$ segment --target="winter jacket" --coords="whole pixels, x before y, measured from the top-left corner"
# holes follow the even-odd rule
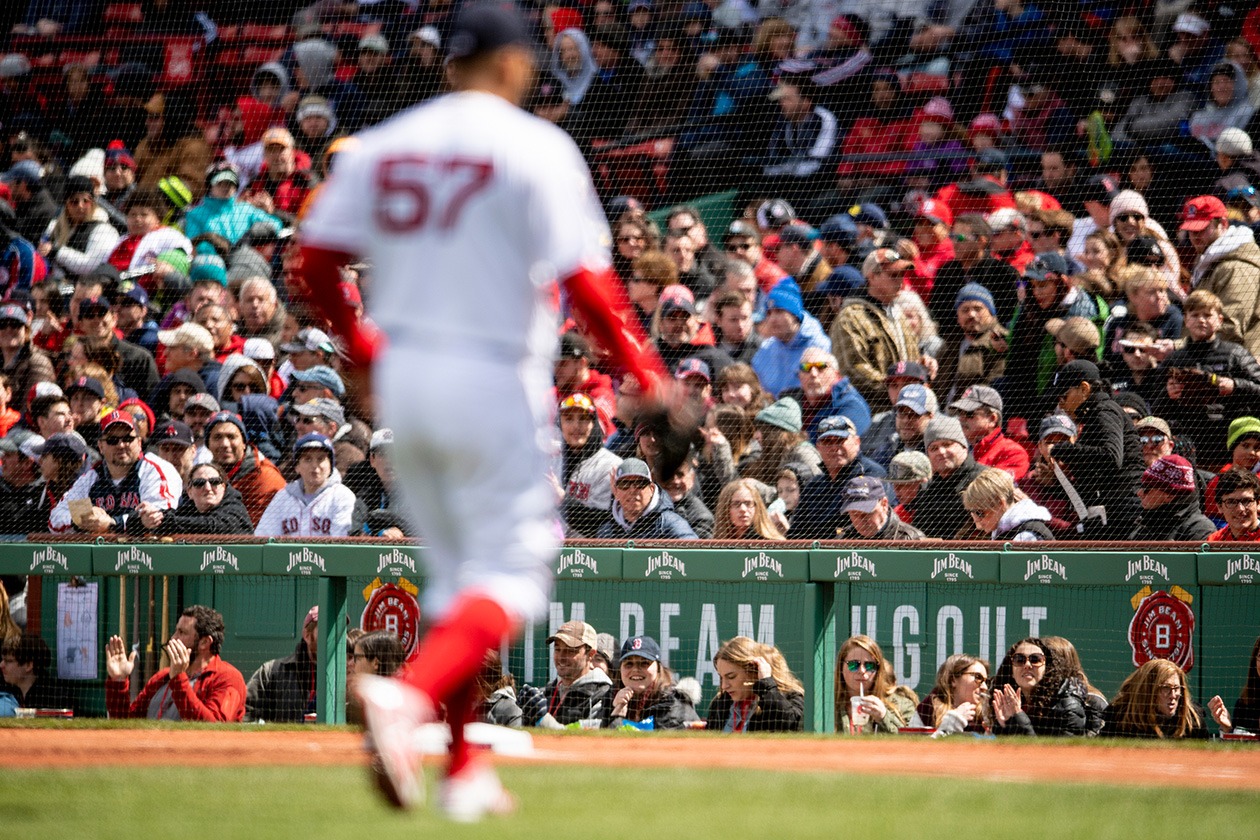
[[[1008,720],[1004,726],[995,724],[994,733],[1000,735],[1035,735],[1039,736],[1062,735],[1087,735],[1088,731],[1085,687],[1076,678],[1067,678],[1061,685],[1049,706],[1029,706],[1026,701],[1022,710]]]
[[[1189,122],[1190,134],[1214,151],[1216,140],[1224,129],[1232,127],[1244,129],[1255,110],[1248,99],[1247,94],[1248,81],[1242,67],[1232,62],[1222,62],[1213,68],[1213,74],[1224,68],[1232,73],[1234,81],[1232,99],[1224,106],[1220,106],[1211,100],[1209,91],[1208,100],[1204,107],[1192,115]]]
[[[1140,517],[1129,538],[1135,541],[1147,542],[1158,541],[1203,541],[1217,530],[1216,525],[1201,513],[1199,499],[1196,491],[1179,494],[1173,501],[1156,508],[1142,510]]]
[[[654,730],[680,729],[692,722],[699,721],[700,717],[690,695],[671,686],[668,690],[642,698],[637,696],[631,699],[626,716],[617,716],[612,713],[612,697],[611,693],[606,704],[603,728],[617,729],[627,722],[642,723],[651,718]]]
[[[1184,346],[1174,351],[1153,374],[1159,383],[1155,390],[1159,396],[1152,407],[1158,416],[1168,421],[1175,434],[1189,436],[1195,441],[1200,463],[1211,464],[1228,461],[1231,456],[1226,447],[1228,427],[1233,419],[1240,416],[1255,416],[1260,410],[1260,365],[1249,351],[1237,343],[1221,339],[1219,335],[1210,341],[1198,342],[1188,339]],[[1189,380],[1178,400],[1168,398],[1166,388],[1167,379],[1172,369],[1193,369],[1205,374],[1234,380],[1234,391],[1223,398],[1207,376]]]
[[[802,485],[799,504],[793,513],[790,539],[837,539],[838,530],[849,525],[849,518],[840,512],[843,503],[844,487],[851,479],[862,476],[885,477],[886,471],[872,460],[860,454],[834,477],[825,472]]]
[[[947,405],[973,385],[989,385],[1004,374],[1006,364],[1004,343],[1010,332],[999,324],[995,324],[973,340],[965,341],[960,330],[951,330],[946,334],[942,348],[937,354],[938,372],[931,384],[942,404]],[[1004,345],[1000,352],[996,347],[1000,344]]]
[[[772,677],[756,679],[752,687],[754,697],[742,732],[800,731],[803,725],[804,695],[799,693],[783,694]],[[709,731],[718,732],[732,731],[726,728],[734,725],[733,714],[735,704],[728,693],[721,692],[711,701],[706,717],[706,727]]]
[[[154,356],[142,347],[120,339],[115,336],[108,342],[121,358],[118,372],[125,385],[140,395],[149,395],[159,383],[159,375]],[[159,411],[164,411],[167,406],[163,405]]]
[[[90,220],[77,225],[71,225],[64,211],[51,224],[45,235],[55,246],[48,260],[57,264],[70,277],[75,278],[88,275],[98,266],[105,262],[118,243],[120,235],[108,221],[108,216],[103,209],[96,207]]]
[[[1052,517],[1049,511],[1029,498],[1023,498],[1007,509],[1000,518],[997,526],[992,535],[994,539],[1015,542],[1023,542],[1055,539],[1047,524],[1051,521]]]
[[[601,526],[597,535],[598,539],[698,539],[688,522],[673,510],[673,504],[668,495],[663,492],[659,486],[654,486],[652,499],[640,517],[632,523],[626,522],[620,503],[614,499],[612,503],[612,518]]]
[[[842,524],[837,533],[836,538],[844,540],[863,540],[867,539],[885,541],[918,540],[927,539],[926,535],[920,530],[902,521],[894,511],[890,510],[884,526],[872,537],[866,537],[859,534],[850,524]]]
[[[150,679],[135,700],[129,703],[129,680],[107,679],[105,683],[107,712],[110,718],[141,718],[190,721],[238,722],[243,721],[247,688],[240,671],[216,655],[211,659],[194,684],[184,672],[171,680],[169,668],[163,668]]]
[[[581,29],[569,28],[556,34],[551,53],[548,70],[551,76],[558,81],[563,91],[564,100],[573,108],[579,107],[599,69],[591,54],[591,47],[585,34]],[[579,56],[579,67],[572,73],[565,68],[561,60],[562,39],[569,39],[576,46]]]
[[[1244,729],[1253,733],[1260,732],[1260,703],[1252,702],[1246,704],[1241,696],[1234,705],[1231,717],[1231,721],[1235,730]]]
[[[763,174],[770,177],[801,178],[812,176],[822,171],[832,158],[837,148],[840,137],[839,124],[835,114],[821,106],[815,106],[805,118],[798,122],[780,118],[773,129]]]
[[[265,662],[253,673],[247,685],[245,721],[301,723],[306,713],[315,712],[317,663],[311,659],[305,640],[299,640],[292,654]]]
[[[978,464],[1003,470],[1011,474],[1016,482],[1027,473],[1030,466],[1030,458],[1027,450],[1009,438],[998,428],[972,446],[972,455]]]
[[[1244,345],[1253,356],[1260,358],[1260,250],[1250,227],[1231,226],[1205,250],[1193,269],[1192,282],[1195,288],[1213,292],[1221,299],[1225,316],[1220,337]]]
[[[896,362],[917,360],[918,354],[914,335],[897,307],[888,308],[869,296],[848,297],[831,326],[830,333],[833,350],[839,362],[839,369],[845,372],[873,411],[890,410],[885,382],[887,369]]]
[[[259,521],[254,536],[267,537],[345,537],[354,529],[354,524],[363,520],[364,514],[353,493],[342,483],[340,473],[334,469],[330,477],[311,499],[306,499],[300,479],[294,481],[275,494]]]
[[[522,727],[522,711],[517,702],[516,693],[513,687],[505,686],[496,690],[482,702],[478,717],[481,722],[502,726],[517,728]]]
[[[558,678],[550,681],[542,690],[529,686],[522,687],[521,704],[524,725],[555,729],[586,720],[603,721],[605,706],[611,703],[612,680],[601,669],[593,669],[565,688],[560,685]]]
[[[1153,731],[1124,726],[1119,723],[1123,709],[1114,704],[1107,707],[1103,714],[1104,726],[1099,734],[1104,737],[1147,738],[1172,738],[1177,723],[1175,718],[1159,718],[1156,723],[1158,734]],[[1205,740],[1210,738],[1206,723],[1209,718],[1200,706],[1193,704],[1199,719],[1199,725],[1185,734],[1184,738]]]
[[[674,502],[674,511],[685,520],[699,539],[712,539],[715,525],[714,515],[697,493],[697,487],[681,499]]]
[[[233,198],[223,199],[207,196],[198,204],[190,208],[185,216],[184,231],[190,240],[194,239],[204,233],[216,233],[235,245],[249,230],[253,224],[261,222],[271,225],[278,232],[285,224],[278,218],[259,209],[253,205]]]
[[[247,444],[245,454],[240,462],[226,471],[231,486],[239,491],[242,497],[250,520],[256,523],[260,521],[263,514],[270,504],[274,496],[287,485],[276,465],[261,454],[256,446]]]
[[[1076,411],[1075,420],[1081,431],[1076,443],[1057,444],[1053,450],[1053,457],[1064,465],[1070,479],[1086,507],[1101,505],[1106,508],[1107,526],[1097,523],[1086,526],[1085,539],[1128,539],[1139,510],[1136,491],[1144,467],[1138,435],[1129,417],[1109,394],[1093,392]]]
[[[865,435],[870,426],[871,418],[870,408],[863,397],[846,377],[842,377],[832,388],[829,395],[815,404],[810,404],[801,388],[790,388],[779,394],[779,398],[788,397],[793,399],[801,406],[803,418],[803,428],[807,432],[812,443],[816,443],[817,429],[822,420],[833,415],[842,415],[848,417],[853,423],[859,435]]]
[[[127,533],[134,535],[207,534],[236,535],[248,535],[253,533],[254,527],[239,491],[230,486],[225,488],[223,500],[219,505],[203,513],[198,510],[192,500],[185,494],[181,499],[179,505],[174,511],[166,511],[158,528],[151,531],[143,527],[139,517],[131,517],[128,522]]]
[[[821,325],[813,316],[806,313],[796,334],[789,342],[785,343],[774,337],[768,338],[755,353],[751,364],[765,390],[769,393],[777,396],[781,392],[799,385],[798,373],[801,356],[806,349],[817,348],[830,353],[833,345]]]
[[[927,482],[907,508],[915,527],[921,529],[929,538],[952,539],[962,528],[971,524],[969,515],[962,504],[961,491],[985,469],[969,455],[961,466],[948,475],[937,474]]]

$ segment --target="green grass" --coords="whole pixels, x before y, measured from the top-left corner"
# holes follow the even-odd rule
[[[1122,839],[1255,838],[1260,820],[1260,795],[1229,792],[1050,785],[755,771],[639,770],[549,766],[503,767],[503,778],[523,804],[517,816],[473,826],[451,826],[428,809],[402,815],[382,807],[358,768],[169,768],[6,771],[0,791],[5,836],[54,840],[133,840],[137,837],[207,837],[216,840],[317,840],[486,837],[535,839],[658,837],[664,832],[691,840],[752,837],[907,838],[989,837]]]

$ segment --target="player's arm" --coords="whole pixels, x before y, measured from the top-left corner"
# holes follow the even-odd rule
[[[575,312],[600,345],[609,352],[614,362],[636,378],[645,392],[658,398],[662,397],[661,386],[666,378],[662,362],[623,303],[627,298],[620,282],[609,268],[597,270],[583,267],[563,278],[561,283]]]
[[[345,300],[340,291],[341,269],[355,259],[354,254],[305,243],[301,247],[302,273],[308,292],[309,301],[330,323],[334,332],[343,338],[346,344],[346,356],[353,365],[363,367],[370,365],[379,349],[378,336],[357,319],[355,311]]]

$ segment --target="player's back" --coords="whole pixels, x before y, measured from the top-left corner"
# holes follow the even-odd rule
[[[486,93],[455,93],[410,110],[364,134],[362,148],[337,171],[307,224],[307,236],[314,242],[367,256],[374,264],[369,313],[395,343],[473,344],[515,358],[554,342],[554,322],[545,315],[553,298],[552,281],[583,264],[605,263],[608,234],[584,161],[570,138],[558,129]]]

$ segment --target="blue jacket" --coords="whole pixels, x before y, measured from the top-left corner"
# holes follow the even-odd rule
[[[831,353],[831,340],[815,317],[806,312],[800,328],[794,338],[786,344],[773,337],[766,340],[754,355],[751,365],[758,376],[764,389],[777,397],[783,391],[799,384],[797,375],[801,356],[806,348],[815,347]]]
[[[657,485],[653,492],[653,498],[644,512],[634,523],[629,525],[625,522],[620,503],[614,499],[612,503],[612,518],[604,522],[596,537],[601,539],[699,539],[691,527],[681,516],[674,511],[671,499]]]
[[[279,232],[285,225],[280,219],[261,210],[251,204],[233,199],[220,199],[209,196],[188,210],[185,217],[184,233],[190,240],[208,232],[221,235],[234,245],[240,240],[255,222],[269,223]]]

